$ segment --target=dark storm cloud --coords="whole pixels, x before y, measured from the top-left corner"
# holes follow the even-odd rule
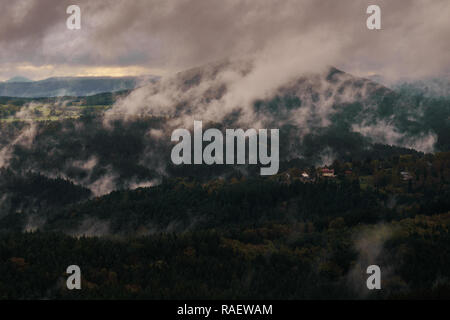
[[[15,1],[10,1],[2,0],[0,15],[1,15],[0,24],[0,40],[4,45],[10,42],[19,42],[24,41],[31,44],[35,42],[39,42],[52,25],[58,22],[63,22],[64,18],[60,13],[64,13],[66,6],[64,1],[45,0],[33,1],[25,1],[21,0]]]
[[[267,0],[195,0],[109,1],[105,0],[89,1],[33,0],[10,1],[0,0],[0,64],[29,63],[35,66],[50,64],[76,66],[131,66],[136,65],[166,69],[179,69],[223,58],[251,54],[270,55],[273,63],[277,63],[287,55],[307,55],[326,50],[326,54],[320,53],[316,64],[331,64],[347,67],[349,71],[376,72],[394,78],[405,76],[425,76],[448,70],[450,63],[450,23],[448,19],[450,12],[450,2],[446,0],[421,1],[417,0],[378,1],[288,0],[283,1]],[[82,31],[70,31],[65,28],[66,8],[70,4],[79,4],[82,10]],[[382,31],[369,31],[366,27],[366,9],[369,4],[378,4],[382,10]]]

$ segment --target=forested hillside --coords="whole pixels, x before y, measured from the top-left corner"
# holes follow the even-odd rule
[[[191,178],[170,179],[155,187],[116,192],[79,203],[85,191],[71,192],[74,204],[65,204],[63,198],[48,199],[54,206],[37,207],[32,214],[13,212],[3,217],[0,223],[4,227],[0,240],[0,293],[3,298],[144,298],[173,299],[266,298],[279,299],[318,298],[430,298],[449,297],[450,289],[448,262],[450,258],[450,153],[423,156],[409,155],[377,160],[346,162],[335,161],[328,169],[334,169],[334,177],[322,177],[322,168],[292,168],[271,178],[248,178],[237,173],[226,178],[201,183]],[[83,291],[70,292],[65,287],[65,267],[76,262],[83,269]],[[383,270],[382,291],[370,292],[365,288],[365,268],[370,264],[378,264]],[[64,186],[63,181],[50,183],[38,176],[30,178],[41,200],[46,191]],[[20,187],[21,199],[32,197],[33,193]],[[301,174],[308,172],[307,181]]]
[[[334,68],[318,74],[297,77],[282,85],[268,96],[254,98],[247,104],[229,105],[229,98],[244,93],[234,84],[244,80],[252,65],[223,62],[189,70],[139,89],[91,96],[29,99],[9,97],[0,97],[0,299],[99,298],[209,299],[244,298],[248,299],[379,298],[450,297],[449,251],[450,199],[450,104],[447,96],[433,96],[407,87],[396,91],[365,79],[355,77]],[[174,165],[170,158],[173,144],[170,140],[173,129],[183,126],[192,131],[192,120],[204,120],[204,129],[251,128],[261,126],[280,129],[279,171],[274,176],[260,177],[260,165]],[[82,291],[68,291],[65,285],[67,266],[77,264],[82,270]],[[382,290],[368,291],[366,268],[372,264],[380,265],[382,273]]]

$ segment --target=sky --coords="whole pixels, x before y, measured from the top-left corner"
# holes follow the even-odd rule
[[[354,74],[363,76],[378,75],[393,81],[450,75],[450,0],[370,0],[281,0],[88,0],[0,0],[0,82],[15,76],[23,76],[35,80],[56,76],[96,76],[163,75],[227,58],[234,59],[256,56],[276,68],[287,61],[294,61],[297,65],[306,64],[311,68],[332,65]],[[67,6],[77,4],[81,9],[81,30],[69,30],[66,26]],[[381,7],[381,30],[367,30],[367,8],[371,3]]]

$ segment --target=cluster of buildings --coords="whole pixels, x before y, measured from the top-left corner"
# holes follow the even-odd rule
[[[400,174],[403,181],[408,181],[413,179],[413,178],[412,174],[407,171],[401,171]]]
[[[299,180],[306,183],[310,182],[314,182],[317,178],[326,178],[333,179],[337,177],[337,176],[334,169],[323,167],[325,168],[319,168],[314,172],[302,171],[295,173],[286,173],[281,177],[280,177],[283,181],[288,182],[292,180]],[[353,173],[351,169],[344,172],[345,176],[351,176]]]
[[[334,178],[336,177],[334,169],[323,168],[319,169],[321,170],[321,176],[323,177]]]
[[[301,170],[297,169],[293,171],[290,171],[278,176],[279,180],[285,183],[290,183],[293,181],[298,180],[304,183],[309,183],[314,182],[318,179],[336,179],[338,176],[334,168],[321,167],[323,168],[312,169],[310,170]],[[401,181],[407,182],[414,179],[413,174],[408,171],[402,171],[398,173],[400,174]],[[347,169],[342,172],[339,172],[339,176],[350,177],[354,178],[358,178],[354,173],[352,169]]]

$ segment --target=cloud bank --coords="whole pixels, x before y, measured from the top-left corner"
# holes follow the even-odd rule
[[[389,79],[424,77],[449,72],[450,30],[448,16],[450,12],[450,3],[445,0],[433,0],[425,2],[419,0],[375,1],[382,9],[382,30],[374,31],[366,29],[366,7],[374,1],[292,0],[283,1],[265,0],[240,0],[216,1],[194,0],[122,0],[76,1],[82,11],[82,28],[78,31],[67,30],[65,23],[68,16],[65,11],[72,1],[36,0],[21,0],[12,2],[0,0],[0,57],[3,79],[18,73],[35,78],[57,75],[59,71],[72,74],[89,73],[89,68],[120,70],[122,76],[129,68],[134,74],[154,71],[162,73],[175,71],[225,58],[241,58],[248,55],[260,55],[270,64],[278,65],[293,57],[312,66],[334,65],[357,75],[379,74]]]

